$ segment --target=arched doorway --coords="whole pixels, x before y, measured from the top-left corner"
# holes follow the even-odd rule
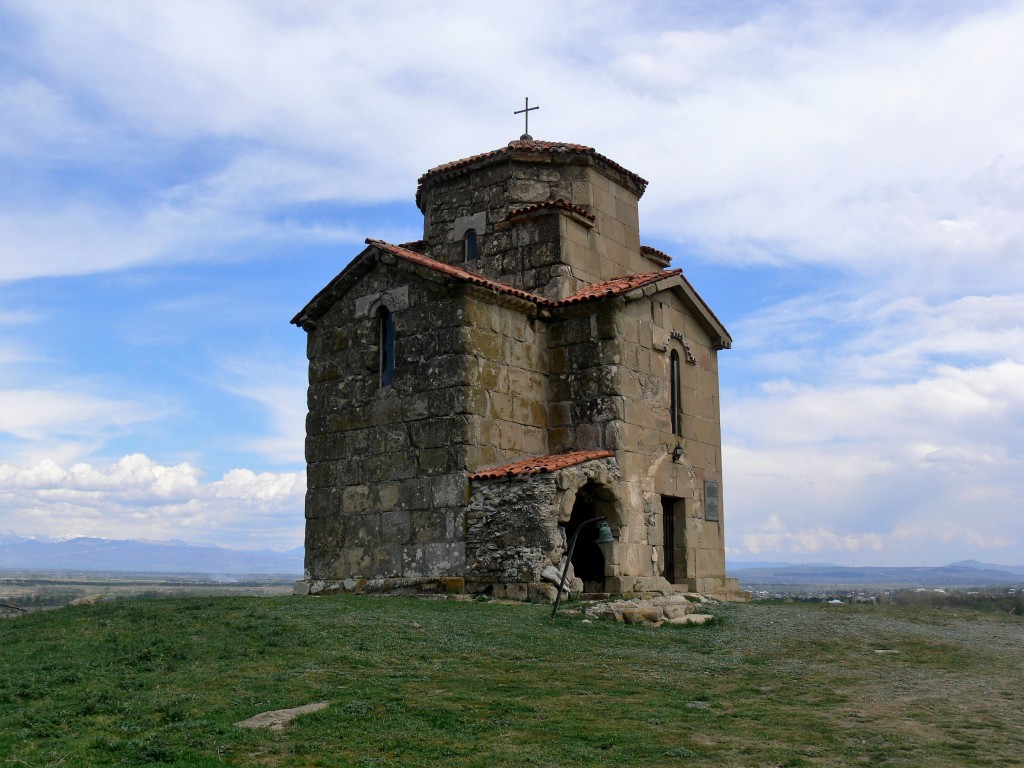
[[[572,563],[575,576],[584,582],[584,592],[606,592],[605,581],[606,573],[604,553],[597,541],[599,526],[592,523],[581,530],[573,552]],[[612,508],[613,498],[611,491],[594,483],[589,483],[577,491],[570,518],[565,525],[566,541],[570,542],[582,523],[601,515],[608,516]]]

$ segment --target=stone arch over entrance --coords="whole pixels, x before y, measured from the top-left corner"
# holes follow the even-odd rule
[[[611,524],[618,524],[617,500],[613,491],[607,486],[590,480],[575,491],[568,519],[559,522],[565,528],[566,543],[570,542],[575,532],[580,531],[572,557],[574,575],[583,581],[585,592],[606,592],[606,578],[609,574],[606,564],[604,548],[612,545],[598,545],[599,524],[590,524],[581,530],[580,526],[587,521],[599,516],[605,516]]]

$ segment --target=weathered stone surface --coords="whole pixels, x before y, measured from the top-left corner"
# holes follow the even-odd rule
[[[534,583],[528,585],[528,598],[531,602],[548,603],[554,602],[557,596],[558,592],[557,586],[546,583]]]
[[[553,565],[548,565],[544,567],[541,575],[543,579],[557,586],[562,582],[562,572]],[[569,581],[567,578],[565,583],[568,587]]]
[[[662,620],[664,616],[663,611],[659,606],[641,605],[635,607],[627,608],[621,612],[625,623],[635,624],[644,623],[652,623]]]
[[[621,623],[640,624],[651,626],[690,624],[701,624],[713,619],[713,615],[693,613],[698,603],[690,603],[683,595],[656,596],[649,599],[634,599],[594,603],[585,609],[585,616],[591,620],[601,618]]]
[[[713,620],[714,616],[707,614],[689,614],[665,620],[667,623],[675,625],[688,624],[702,624],[707,622]]]
[[[296,718],[300,716],[325,709],[329,706],[329,702],[323,701],[292,708],[263,712],[245,720],[233,723],[237,727],[256,729],[261,728],[267,728],[273,730],[281,730]]]
[[[674,619],[694,613],[697,609],[697,605],[687,604],[679,604],[675,605],[667,605],[663,607],[663,612],[666,619]]]

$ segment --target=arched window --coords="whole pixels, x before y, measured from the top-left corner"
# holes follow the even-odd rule
[[[464,253],[466,261],[472,261],[478,259],[478,253],[477,234],[475,229],[468,229],[464,236]]]
[[[672,350],[670,357],[670,415],[673,433],[676,435],[682,435],[682,417],[681,394],[680,367],[680,358],[679,354],[676,350]]]
[[[387,308],[383,306],[378,310],[379,346],[379,358],[380,386],[384,387],[392,385],[395,365],[395,342],[393,316]]]

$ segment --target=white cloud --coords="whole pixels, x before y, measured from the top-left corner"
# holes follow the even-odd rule
[[[75,114],[74,108],[67,97],[34,77],[20,80],[0,84],[0,112],[8,117],[0,125],[0,151],[14,155],[31,155],[45,147],[49,152],[80,152],[96,138],[92,129]]]
[[[291,365],[263,360],[235,358],[221,361],[221,386],[229,392],[258,404],[263,410],[268,421],[266,432],[260,437],[245,441],[243,447],[263,455],[270,461],[288,463],[304,463],[307,370],[302,359]]]
[[[853,553],[867,550],[880,552],[884,547],[884,538],[878,534],[839,534],[820,527],[801,531],[764,532],[747,534],[742,537],[743,551],[751,555],[784,552],[790,555],[803,555],[833,552]]]
[[[186,463],[166,467],[141,454],[131,454],[106,467],[80,463],[65,467],[49,459],[34,465],[0,464],[0,529],[57,537],[80,535],[110,538],[185,539],[199,543],[215,543],[238,548],[291,548],[302,543],[305,473],[255,473],[247,469],[233,469],[218,480],[203,482],[199,469]]]
[[[322,198],[311,186],[314,180],[303,177],[301,197],[287,189],[291,173],[301,175],[309,170],[271,164],[283,172],[283,179],[266,168],[266,177],[249,180],[217,177],[170,190],[141,210],[126,210],[113,206],[51,200],[42,208],[13,203],[0,218],[0,282],[22,280],[43,276],[75,275],[120,269],[161,260],[187,261],[205,258],[227,242],[265,243],[273,238],[295,244],[302,241],[362,243],[364,237],[351,225],[334,223],[312,226],[297,223],[286,218],[271,224],[263,217],[273,211],[275,203],[299,203]],[[327,170],[319,168],[320,184],[326,184]],[[254,213],[254,198],[258,198],[264,209]]]
[[[24,390],[0,390],[0,434],[6,433],[27,440],[37,440],[63,435],[86,437],[100,432],[116,431],[137,423],[155,418],[156,414],[150,409],[135,401],[108,399],[82,392],[40,389]]]
[[[1024,7],[1008,3],[1005,8],[944,24],[898,27],[877,19],[842,19],[842,24],[828,25],[831,6],[815,5],[809,19],[783,24],[767,15],[748,26],[720,33],[742,67],[728,66],[703,78],[688,97],[654,65],[650,67],[652,87],[665,88],[643,164],[655,170],[644,224],[726,258],[798,259],[888,275],[894,272],[942,280],[973,278],[983,265],[1021,273],[1004,258],[1024,241],[1020,216],[1024,141],[1012,127],[1023,117],[1013,74],[1024,62],[1024,55],[1015,41],[1024,24]],[[656,126],[673,125],[678,153],[664,153],[666,136]],[[672,56],[657,47],[648,56]]]
[[[961,370],[944,364],[912,382],[895,384],[832,382],[823,385],[781,384],[724,404],[725,440],[724,458],[730,542],[742,542],[732,553],[830,553],[833,560],[864,547],[885,553],[888,564],[911,558],[923,565],[984,555],[992,547],[1008,560],[1020,560],[1024,553],[1014,531],[1019,527],[1020,499],[1024,497],[1024,458],[1020,451],[1020,425],[1024,419],[1024,362],[1006,360]]]
[[[765,385],[764,396],[732,402],[727,419],[737,437],[752,435],[770,439],[773,445],[873,442],[881,435],[887,442],[896,436],[905,439],[930,439],[948,444],[974,443],[987,444],[992,433],[1008,422],[1024,415],[1024,363],[1004,361],[983,367],[966,369],[941,366],[928,378],[906,384],[858,386],[856,382],[828,388],[783,383]]]

